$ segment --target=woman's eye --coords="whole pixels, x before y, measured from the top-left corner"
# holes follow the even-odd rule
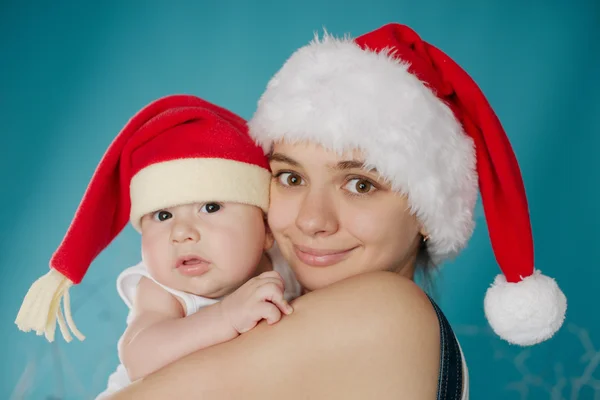
[[[357,194],[366,194],[372,191],[376,187],[369,180],[357,178],[355,178],[348,181],[344,187],[344,188],[352,193]]]
[[[203,205],[200,211],[206,213],[214,213],[220,210],[221,209],[221,205],[217,203],[207,203]]]
[[[172,213],[171,213],[167,211],[162,210],[155,212],[153,215],[153,219],[160,222],[167,220],[173,217]]]
[[[289,172],[284,172],[280,174],[277,177],[280,183],[285,186],[298,186],[303,184],[304,183],[302,179],[299,175]]]

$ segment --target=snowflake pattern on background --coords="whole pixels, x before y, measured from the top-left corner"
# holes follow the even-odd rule
[[[117,352],[116,343],[104,343],[102,351],[99,351],[100,357],[96,359],[93,373],[84,379],[77,365],[74,365],[65,351],[65,344],[60,340],[50,343],[43,340],[34,348],[25,348],[27,362],[16,383],[9,400],[26,400],[30,399],[57,400],[75,399],[80,400],[95,399],[100,392],[106,388],[109,373],[114,371],[117,365],[112,358]],[[90,306],[96,310],[96,322],[120,337],[123,321],[116,311],[106,306],[106,296],[113,296],[105,293],[107,284],[112,288],[112,280],[107,282],[89,283],[86,295],[82,295],[73,302],[72,311],[73,315],[80,309],[90,310]]]
[[[515,352],[508,351],[506,346],[500,346],[500,341],[490,328],[473,325],[459,325],[453,328],[457,335],[466,337],[483,336],[489,337],[494,351],[494,360],[507,362],[512,365],[519,374],[522,379],[506,384],[506,390],[519,392],[521,400],[534,400],[530,396],[532,388],[540,390],[547,394],[549,400],[592,400],[591,398],[584,399],[581,393],[583,389],[588,388],[592,389],[594,394],[594,400],[600,400],[600,379],[596,376],[600,375],[599,367],[600,361],[600,349],[594,345],[588,330],[572,323],[568,323],[566,327],[568,331],[577,342],[582,352],[579,358],[581,368],[576,371],[568,371],[563,362],[555,362],[553,366],[554,374],[554,379],[550,381],[531,369],[527,363],[531,356],[531,348],[523,348]]]

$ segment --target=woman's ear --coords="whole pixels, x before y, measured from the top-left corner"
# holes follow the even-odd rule
[[[426,229],[423,225],[424,224],[420,224],[419,233],[421,235],[422,239],[423,242],[427,242],[427,239],[428,241],[430,237]]]

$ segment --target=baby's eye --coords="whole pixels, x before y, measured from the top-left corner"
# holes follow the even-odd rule
[[[304,182],[302,178],[297,174],[290,172],[283,172],[277,175],[277,177],[279,183],[285,186],[299,186],[303,184],[304,184]]]
[[[353,178],[348,181],[344,187],[345,189],[354,194],[367,194],[371,192],[375,187],[373,183],[366,179],[358,178]]]
[[[161,222],[169,219],[173,217],[172,213],[164,210],[162,210],[155,212],[152,217],[154,219],[153,220]]]
[[[221,209],[221,205],[217,203],[207,203],[203,205],[200,211],[206,213],[214,213],[220,210]]]

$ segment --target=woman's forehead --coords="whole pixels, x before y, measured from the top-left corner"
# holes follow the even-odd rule
[[[337,152],[326,148],[321,145],[308,142],[297,142],[293,143],[283,142],[275,142],[270,155],[270,159],[274,161],[283,161],[287,162],[294,161],[300,164],[304,164],[308,162],[313,163],[324,163],[331,164],[346,163],[347,166],[354,167],[362,166],[365,161],[364,153],[358,149],[354,149],[341,152]]]

